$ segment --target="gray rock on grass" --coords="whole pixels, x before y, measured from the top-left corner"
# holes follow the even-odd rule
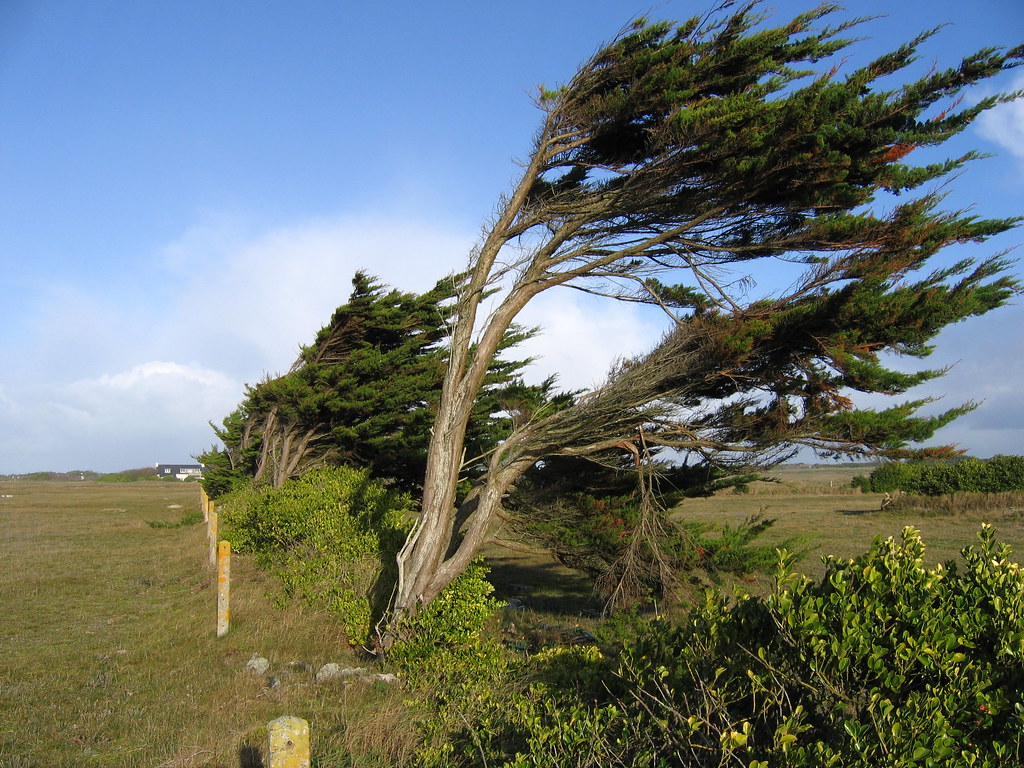
[[[263,675],[270,669],[270,661],[256,653],[254,653],[246,665],[246,669],[251,671],[259,675]]]

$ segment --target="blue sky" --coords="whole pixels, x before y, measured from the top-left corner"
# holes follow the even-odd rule
[[[413,2],[162,0],[2,0],[0,12],[0,356],[0,473],[81,469],[109,471],[187,459],[214,442],[208,421],[218,421],[240,401],[245,383],[285,369],[349,292],[351,274],[360,267],[405,290],[424,290],[443,274],[460,267],[529,146],[540,115],[530,99],[537,85],[568,81],[578,64],[639,13],[678,20],[706,10],[711,3],[669,1],[656,6],[617,1]],[[937,436],[982,456],[1024,452],[1022,309],[1015,306],[943,333],[933,363],[958,365],[924,394],[945,394],[944,406],[982,398],[984,406]],[[1024,6],[1016,0],[861,2],[849,2],[849,16],[889,15],[859,28],[867,39],[849,52],[851,65],[939,23],[951,24],[925,47],[920,67],[951,65],[978,47],[1024,42]],[[567,387],[599,382],[611,358],[644,350],[658,339],[658,323],[628,307],[594,308],[570,291],[544,296],[527,318],[546,329],[527,351],[541,356],[534,376],[559,371]],[[949,204],[989,215],[1024,215],[1024,104],[995,109],[948,150],[950,154],[973,146],[998,157],[975,164],[955,185]],[[812,5],[786,0],[769,4],[779,22]],[[988,89],[1024,88],[1024,72],[1001,75]],[[977,254],[1024,243],[1020,229]]]

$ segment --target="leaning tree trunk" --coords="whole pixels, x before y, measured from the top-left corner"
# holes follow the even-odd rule
[[[447,369],[428,451],[420,513],[414,529],[398,556],[399,577],[392,609],[391,625],[382,637],[385,647],[394,641],[398,627],[405,618],[431,602],[470,562],[485,539],[501,505],[501,500],[511,485],[530,464],[501,465],[501,448],[491,458],[491,464],[479,487],[456,510],[457,490],[463,465],[465,438],[475,401],[483,385],[491,362],[499,350],[505,334],[519,311],[539,289],[533,286],[514,292],[490,318],[485,331],[475,344],[472,333],[481,299],[485,292],[490,268],[503,242],[502,238],[492,236],[481,248],[476,269],[459,302]],[[460,521],[467,521],[465,535],[459,540]]]
[[[532,459],[507,456],[499,449],[492,457],[486,476],[456,508],[454,488],[458,485],[462,441],[450,432],[446,437],[438,430],[442,444],[436,447],[437,465],[433,473],[428,471],[420,519],[398,557],[399,578],[390,625],[381,640],[385,648],[401,635],[401,622],[435,599],[470,563],[490,535],[501,510],[504,497],[511,487],[533,463]]]
[[[491,458],[491,464],[475,493],[456,510],[457,489],[463,465],[465,438],[475,399],[479,396],[490,366],[516,316],[536,294],[570,278],[566,276],[537,280],[520,278],[485,322],[482,332],[477,336],[477,319],[481,304],[494,284],[499,255],[506,244],[521,234],[522,218],[534,184],[549,157],[546,151],[537,151],[489,233],[474,256],[469,277],[460,294],[455,313],[446,372],[427,457],[422,504],[416,526],[398,556],[399,575],[389,628],[382,637],[385,647],[393,642],[402,620],[430,602],[470,563],[490,530],[506,492],[531,463],[514,460],[501,464],[501,447]],[[540,250],[541,254],[554,247],[571,227],[564,227],[561,235],[555,236]],[[467,522],[466,534],[459,540],[459,522]],[[552,128],[549,118],[544,130]]]

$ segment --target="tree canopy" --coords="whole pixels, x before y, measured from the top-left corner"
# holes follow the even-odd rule
[[[347,465],[369,468],[374,475],[391,481],[408,490],[417,490],[422,479],[429,432],[444,370],[446,326],[457,279],[447,278],[422,295],[387,289],[362,270],[352,278],[353,289],[348,302],[338,308],[310,345],[303,346],[290,371],[248,387],[243,401],[215,432],[225,449],[210,451],[201,458],[212,468],[215,486],[234,476],[278,486],[317,465]],[[518,372],[528,361],[509,361],[497,356],[475,407],[466,443],[470,455],[483,455],[508,430],[500,402],[508,392],[523,393],[531,391],[518,380]],[[517,343],[530,334],[514,327],[504,340],[503,349]]]
[[[927,358],[941,329],[998,308],[1023,290],[1005,253],[949,259],[950,246],[984,243],[1023,221],[946,208],[944,189],[981,154],[971,151],[934,161],[939,149],[985,111],[1024,92],[964,98],[970,88],[1024,62],[1024,47],[978,50],[955,66],[907,79],[909,69],[940,29],[926,30],[900,47],[857,67],[843,58],[861,18],[829,23],[842,9],[827,3],[776,26],[759,2],[725,2],[709,14],[678,23],[639,19],[600,49],[563,86],[538,90],[541,125],[511,191],[501,199],[464,271],[422,295],[388,292],[365,273],[355,275],[353,294],[286,374],[253,386],[219,433],[226,450],[215,457],[234,471],[277,484],[319,463],[357,463],[418,493],[418,518],[400,554],[391,629],[404,625],[470,565],[483,543],[503,526],[528,530],[578,568],[607,572],[612,593],[659,581],[709,554],[694,536],[684,552],[658,497],[671,482],[687,492],[707,491],[806,448],[827,456],[950,456],[953,446],[922,447],[940,427],[977,406],[972,401],[924,416],[928,398],[902,397],[918,385],[943,375],[943,369],[903,370],[896,358]],[[667,332],[647,353],[618,361],[603,384],[587,392],[555,394],[553,380],[527,387],[518,375],[527,361],[505,361],[502,353],[529,335],[516,321],[533,298],[552,288],[571,288],[610,300],[638,302],[664,314]],[[756,273],[779,263],[800,273],[788,288],[757,289]],[[889,407],[862,408],[857,392],[897,397]],[[757,524],[734,535],[741,542],[759,529]],[[624,499],[610,516],[606,500]]]
[[[935,264],[932,258],[949,245],[984,241],[1017,225],[1021,219],[994,219],[944,208],[940,186],[980,155],[973,152],[915,166],[910,159],[916,149],[941,146],[984,111],[1021,93],[960,100],[967,88],[1023,62],[1024,48],[986,49],[902,85],[894,84],[938,30],[925,31],[899,48],[850,71],[837,56],[855,41],[844,36],[862,20],[826,23],[840,8],[825,4],[776,27],[768,24],[757,3],[725,3],[715,12],[679,24],[639,20],[585,62],[566,85],[538,93],[542,119],[531,153],[472,254],[454,306],[449,357],[428,454],[420,518],[401,555],[395,614],[400,617],[431,601],[468,563],[495,526],[507,496],[524,474],[551,456],[596,456],[615,448],[643,462],[660,447],[722,465],[776,461],[801,445],[830,454],[900,456],[973,406],[971,402],[931,417],[918,414],[926,399],[913,399],[878,410],[855,407],[851,392],[899,395],[943,371],[899,372],[889,355],[927,356],[942,327],[998,308],[1021,290],[1003,255]],[[502,339],[525,306],[542,291],[561,286],[661,308],[670,320],[670,331],[648,354],[618,364],[604,385],[557,409],[543,405],[521,417],[510,435],[494,448],[468,496],[458,493],[472,408]],[[803,266],[803,274],[789,290],[759,295],[732,289],[756,263],[776,260]]]

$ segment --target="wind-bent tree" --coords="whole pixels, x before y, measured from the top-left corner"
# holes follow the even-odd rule
[[[827,5],[768,29],[756,5],[725,3],[719,12],[678,25],[639,21],[585,63],[567,85],[538,95],[543,118],[532,152],[471,259],[455,307],[447,367],[428,454],[421,511],[401,555],[393,623],[430,601],[465,568],[495,525],[504,498],[527,470],[550,456],[589,456],[615,447],[642,460],[642,448],[669,447],[716,462],[758,463],[775,459],[797,445],[838,454],[898,455],[974,405],[930,417],[917,416],[922,399],[875,411],[855,408],[849,391],[898,395],[943,371],[897,372],[882,354],[928,356],[931,340],[944,326],[997,308],[1020,290],[1001,255],[924,270],[944,246],[985,240],[1016,225],[1019,219],[986,219],[943,209],[938,184],[979,156],[975,152],[924,166],[907,162],[916,148],[938,146],[967,127],[982,112],[1021,93],[986,98],[969,107],[957,100],[965,88],[1023,62],[1024,48],[981,50],[950,70],[935,71],[899,87],[891,84],[935,30],[847,74],[827,60],[852,43],[841,36],[860,21],[820,26],[839,7]],[[520,410],[513,433],[490,453],[486,469],[465,498],[458,495],[468,423],[492,359],[519,312],[539,293],[559,285],[661,307],[672,320],[669,332],[649,354],[620,364],[603,386],[563,409]],[[752,298],[732,289],[749,263],[775,259],[805,265],[801,278],[789,290]]]
[[[224,445],[223,451],[211,451],[200,458],[217,473],[252,479],[278,487],[315,466],[325,464],[367,467],[374,474],[415,492],[423,477],[430,428],[445,367],[447,326],[457,279],[444,279],[424,295],[388,290],[361,270],[353,278],[353,291],[347,303],[337,308],[328,324],[320,330],[312,344],[304,347],[288,372],[247,388],[245,399],[215,432]],[[471,415],[466,444],[473,456],[485,453],[507,432],[507,417],[501,416],[504,391],[531,391],[518,381],[518,372],[529,361],[507,361],[496,355]],[[502,351],[530,335],[515,327],[501,342]]]

